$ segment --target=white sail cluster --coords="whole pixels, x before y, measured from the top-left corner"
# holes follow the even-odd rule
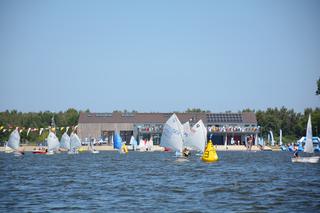
[[[207,139],[207,130],[202,120],[199,120],[191,129],[189,122],[187,122],[182,125],[181,123],[175,114],[173,114],[164,125],[163,131],[160,144],[164,147],[168,147],[174,151],[181,153],[184,147],[197,151],[204,152],[205,147]]]
[[[191,129],[184,132],[184,145],[190,149],[198,151],[203,152],[205,148],[207,137],[207,130],[202,120],[199,120]]]

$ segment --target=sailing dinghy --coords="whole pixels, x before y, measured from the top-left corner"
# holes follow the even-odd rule
[[[67,133],[66,131],[62,136],[60,142],[60,148],[65,149],[63,150],[69,151],[70,149],[70,138],[68,134]]]
[[[79,149],[81,146],[81,142],[77,134],[75,133],[71,133],[70,140],[70,149],[68,153],[69,154],[77,154],[79,153]]]
[[[311,115],[309,114],[308,122],[307,124],[306,141],[304,148],[304,152],[307,153],[314,153],[314,150],[312,138],[312,128],[311,119]],[[292,162],[295,163],[299,162],[302,163],[318,163],[320,158],[320,156],[313,156],[309,157],[299,157],[291,158]]]
[[[183,127],[178,118],[174,113],[167,121],[164,125],[163,130],[163,131],[160,143],[162,147],[169,148],[173,151],[176,152],[176,156],[179,157],[183,156],[182,155],[183,145]]]
[[[55,154],[53,153],[58,153],[59,151],[60,145],[59,141],[57,137],[53,131],[50,131],[50,132],[47,138],[48,151],[47,154],[50,155]]]
[[[20,156],[24,154],[23,150],[21,150],[20,145],[20,135],[18,129],[15,129],[10,135],[7,145],[10,148],[14,151],[14,155],[16,156]]]

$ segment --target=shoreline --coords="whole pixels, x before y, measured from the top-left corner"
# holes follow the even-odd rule
[[[216,151],[246,151],[251,152],[243,145],[231,145],[227,146],[221,145],[215,145]],[[275,148],[271,148],[265,145],[263,150],[261,150],[258,146],[254,145],[253,147],[252,145],[251,151],[255,151],[254,152],[258,151],[281,151]],[[103,145],[99,146],[95,146],[95,149],[99,151],[117,151],[110,145]],[[25,152],[32,152],[38,146],[32,145],[22,145],[23,148],[24,146]],[[164,148],[158,145],[154,145],[154,150],[152,151],[164,151]],[[5,147],[0,147],[0,152],[4,152],[5,151]],[[87,146],[81,146],[82,149],[87,149]]]

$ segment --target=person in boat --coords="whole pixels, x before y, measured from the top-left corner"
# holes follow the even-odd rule
[[[295,144],[294,149],[294,154],[293,154],[295,158],[298,158],[299,157],[298,154],[299,151],[297,146]]]
[[[185,157],[189,157],[190,155],[190,151],[186,148],[184,148],[183,151],[183,156]]]

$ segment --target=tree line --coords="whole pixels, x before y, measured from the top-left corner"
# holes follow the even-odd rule
[[[21,141],[24,142],[42,142],[48,135],[48,131],[44,130],[42,134],[39,134],[40,128],[45,128],[52,125],[51,124],[53,116],[56,127],[69,127],[76,126],[78,122],[79,116],[80,111],[76,111],[78,110],[71,108],[63,112],[61,111],[57,113],[48,111],[40,112],[29,112],[27,113],[19,112],[16,110],[0,112],[0,126],[4,127],[0,132],[0,142],[7,141],[9,137],[10,133],[9,131],[3,131],[3,129],[11,128],[11,130],[16,127],[35,128],[39,129],[36,131],[30,131],[27,136],[27,129],[25,129],[20,133]],[[66,129],[60,130],[62,129],[57,129],[56,133],[59,139]],[[69,128],[69,134],[72,130],[72,128]]]
[[[269,108],[266,110],[259,110],[245,109],[241,112],[253,112],[256,114],[257,122],[260,127],[260,136],[266,138],[270,130],[274,131],[275,141],[279,141],[279,131],[282,129],[284,143],[290,143],[295,141],[306,134],[306,127],[309,113],[312,117],[312,128],[314,136],[319,136],[320,132],[320,108],[314,108],[316,109],[309,108],[305,109],[303,113],[296,112],[292,109],[283,108]],[[71,108],[63,112],[62,111],[57,113],[48,111],[40,112],[33,112],[23,113],[16,110],[0,112],[0,126],[7,128],[11,127],[11,129],[17,126],[19,127],[34,128],[42,128],[50,126],[53,117],[57,127],[69,127],[77,125],[80,112],[75,109]],[[25,141],[34,142],[39,142],[44,141],[48,134],[48,131],[44,131],[40,136],[38,131],[31,132],[27,135],[26,129],[21,132],[21,139],[24,143]],[[0,130],[0,141],[7,141],[10,134],[9,131]],[[197,108],[189,108],[184,112],[211,112],[208,110],[204,110]],[[57,129],[57,135],[60,139],[65,130]],[[69,133],[72,131],[70,127]],[[88,109],[86,112],[90,112]],[[125,110],[123,111],[127,112],[129,111]],[[137,112],[135,109],[133,112]],[[121,110],[116,112],[122,112]]]

